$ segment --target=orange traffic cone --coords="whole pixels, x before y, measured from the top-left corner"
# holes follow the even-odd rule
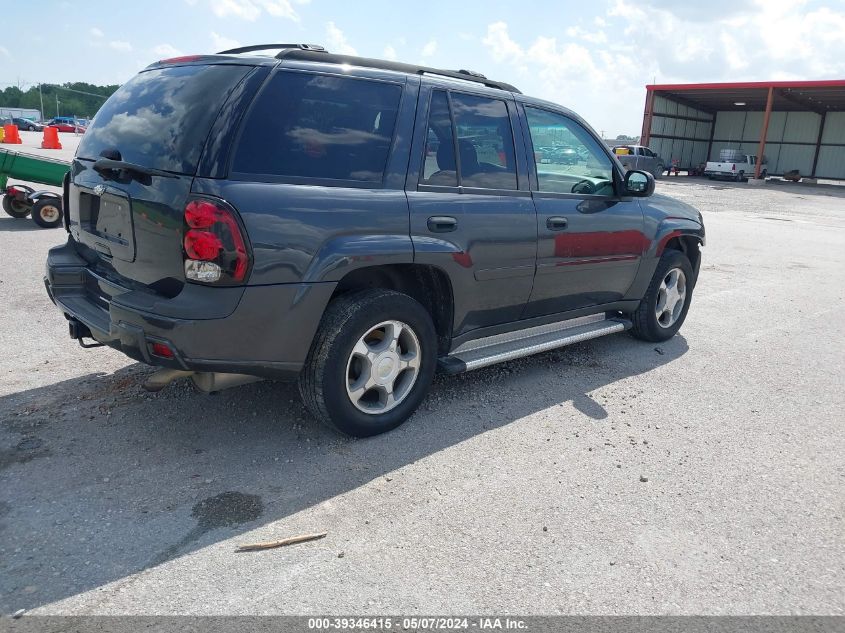
[[[51,126],[46,126],[43,131],[43,140],[41,146],[44,149],[62,149],[62,146],[58,138],[58,128]]]
[[[4,138],[3,142],[10,144],[22,144],[17,126],[15,125],[4,125]]]

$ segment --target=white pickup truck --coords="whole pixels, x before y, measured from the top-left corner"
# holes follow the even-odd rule
[[[720,178],[725,178],[737,181],[744,181],[749,177],[753,177],[755,172],[757,161],[756,155],[738,154],[720,155],[721,160],[717,162],[713,161],[707,161],[704,173],[709,179]],[[767,173],[765,156],[762,161],[761,178],[766,178]]]

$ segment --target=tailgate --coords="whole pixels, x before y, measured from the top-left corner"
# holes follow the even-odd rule
[[[134,180],[127,183],[106,180],[93,169],[93,161],[76,160],[73,165],[72,176],[68,191],[68,218],[71,235],[77,242],[90,248],[100,257],[100,267],[113,270],[122,277],[147,285],[159,285],[166,294],[179,291],[173,284],[184,280],[181,245],[183,210],[191,188],[193,176],[179,176],[164,179],[154,178],[148,185]]]

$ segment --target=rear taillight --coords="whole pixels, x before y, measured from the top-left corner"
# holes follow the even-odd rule
[[[229,205],[221,200],[202,198],[189,201],[184,210],[185,232],[183,242],[185,273],[187,279],[200,282],[224,285],[242,283],[246,278],[250,262],[249,253],[246,240],[235,210]]]
[[[732,167],[732,171],[736,171],[736,164],[733,164]]]

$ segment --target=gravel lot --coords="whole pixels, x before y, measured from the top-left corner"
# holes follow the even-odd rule
[[[659,182],[659,190],[694,204],[704,212],[708,233],[703,269],[688,320],[678,337],[656,347],[619,335],[461,376],[438,379],[431,396],[409,423],[387,436],[357,441],[337,436],[308,419],[294,386],[261,382],[207,397],[177,383],[152,396],[139,387],[150,370],[109,349],[84,350],[67,338],[65,320],[46,298],[41,279],[46,250],[65,239],[63,230],[39,230],[32,222],[0,217],[0,346],[0,611],[75,614],[479,613],[700,614],[842,614],[845,609],[845,461],[843,361],[845,357],[845,188],[774,185],[758,187],[682,179]],[[279,550],[235,555],[235,544],[328,530],[326,539]]]

